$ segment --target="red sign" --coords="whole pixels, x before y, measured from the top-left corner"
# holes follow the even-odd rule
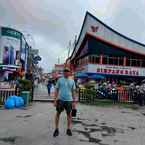
[[[140,73],[136,70],[130,70],[120,69],[116,69],[102,68],[98,68],[97,71],[97,73],[101,73],[110,74],[114,74],[125,75],[129,75],[138,76],[139,74]]]

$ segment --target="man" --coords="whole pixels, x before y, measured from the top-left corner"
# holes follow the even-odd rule
[[[68,136],[72,136],[71,126],[72,122],[72,115],[71,117],[72,108],[75,108],[75,89],[76,89],[74,80],[70,79],[69,78],[70,74],[70,70],[67,68],[65,68],[63,72],[64,74],[64,76],[57,81],[56,88],[56,92],[54,100],[54,105],[56,108],[56,112],[57,110],[55,117],[55,130],[53,134],[54,138],[55,137],[59,135],[59,120],[61,112],[65,109],[65,110],[67,114],[67,129],[66,133]]]
[[[49,80],[47,84],[48,95],[50,96],[50,92],[52,85],[51,81]]]

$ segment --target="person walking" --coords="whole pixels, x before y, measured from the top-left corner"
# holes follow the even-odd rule
[[[70,79],[69,78],[70,74],[70,70],[67,68],[66,67],[63,71],[64,76],[59,79],[58,80],[56,84],[56,91],[54,101],[54,106],[56,107],[55,124],[55,130],[53,134],[53,137],[55,137],[59,135],[59,121],[60,115],[63,110],[65,110],[67,115],[67,128],[66,133],[68,136],[72,136],[71,126],[72,124],[72,116],[71,111],[72,113],[72,108],[75,108],[76,103],[75,100],[75,92],[76,88],[74,80]]]
[[[52,85],[51,81],[49,80],[47,84],[48,95],[50,96],[50,93]]]

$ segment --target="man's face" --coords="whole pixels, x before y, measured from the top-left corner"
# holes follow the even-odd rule
[[[69,77],[70,76],[70,72],[68,71],[64,71],[64,77]]]

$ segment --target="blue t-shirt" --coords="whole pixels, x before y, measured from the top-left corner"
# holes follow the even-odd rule
[[[63,101],[73,101],[72,95],[72,91],[76,89],[74,80],[73,80],[66,78],[63,77],[61,78],[57,81],[56,87],[58,90],[58,99],[62,100]]]

